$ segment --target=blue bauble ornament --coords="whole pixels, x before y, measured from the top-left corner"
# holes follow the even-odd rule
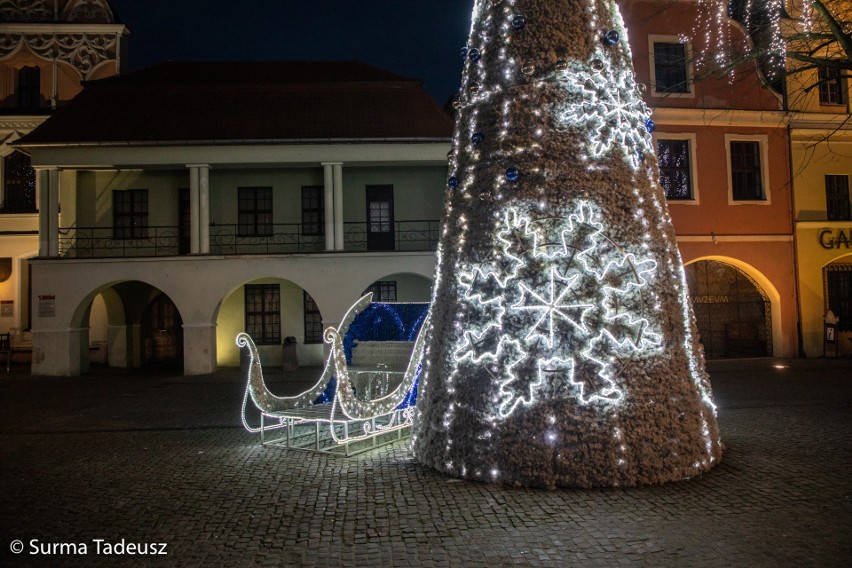
[[[521,15],[515,15],[512,21],[512,27],[519,30],[524,28],[526,24],[526,20],[525,16]]]
[[[515,182],[519,180],[520,174],[519,169],[515,167],[511,167],[506,170],[505,176],[507,180],[511,182]]]
[[[481,132],[475,132],[471,137],[471,143],[476,146],[480,144],[484,141],[485,137]]]
[[[475,48],[469,50],[468,55],[469,60],[473,62],[478,62],[481,57],[481,53],[479,49]]]
[[[645,126],[648,133],[652,133],[656,130],[656,125],[654,121],[649,118],[645,122]]]
[[[467,58],[469,50],[467,46],[465,46],[461,48],[460,53],[461,59],[464,60]]]
[[[460,183],[458,177],[454,175],[449,178],[447,184],[451,189],[456,189],[459,187]]]
[[[603,38],[603,42],[607,45],[612,46],[616,45],[619,41],[619,33],[615,30],[611,30],[605,33]]]

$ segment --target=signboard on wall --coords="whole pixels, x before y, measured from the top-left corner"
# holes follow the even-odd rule
[[[0,303],[0,318],[10,318],[14,317],[14,300],[2,300]]]
[[[829,228],[824,228],[819,231],[818,236],[819,243],[823,248],[828,250],[835,249],[848,249],[852,248],[852,227],[847,228],[839,228],[835,229]]]
[[[38,301],[38,317],[55,317],[55,295],[40,295],[37,297]]]

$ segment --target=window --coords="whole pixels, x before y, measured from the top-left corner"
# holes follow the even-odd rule
[[[37,67],[24,67],[18,71],[18,108],[22,110],[35,110],[40,108],[41,102],[40,69]]]
[[[272,234],[272,187],[243,187],[238,189],[238,236],[267,236]]]
[[[683,139],[657,139],[658,162],[660,173],[660,183],[664,189],[667,200],[674,201],[687,201],[694,200],[692,162],[691,154],[694,137]]]
[[[761,202],[765,204],[769,204],[767,173],[765,165],[767,158],[767,136],[726,135],[729,167],[729,203],[733,204],[743,202]]]
[[[302,220],[301,231],[302,235],[310,236],[323,235],[325,228],[324,201],[324,186],[302,186]]]
[[[652,96],[692,96],[692,85],[689,61],[690,51],[688,44],[680,42],[679,38],[672,36],[649,36],[651,62],[651,74],[653,82]]]
[[[825,269],[826,298],[827,306],[839,319],[838,330],[843,331],[852,331],[852,264],[830,264]]]
[[[148,238],[148,189],[132,189],[130,190],[113,190],[113,239],[133,239]]]
[[[281,344],[280,313],[280,284],[246,284],[245,289],[245,327],[246,331],[258,345]]]
[[[397,285],[396,281],[376,281],[367,289],[361,294],[364,295],[369,292],[373,292],[372,302],[395,302],[397,299]]]
[[[850,211],[849,178],[847,175],[825,175],[827,220],[851,220]]]
[[[307,292],[303,292],[304,298],[304,340],[305,344],[323,344],[323,326],[321,314],[318,307],[313,299]]]
[[[836,68],[820,67],[818,72],[819,82],[819,96],[820,104],[825,105],[844,105],[840,70]]]
[[[33,213],[37,211],[36,202],[36,195],[35,172],[31,166],[30,158],[21,152],[15,151],[4,159],[5,176],[4,185],[4,195],[2,213]]]

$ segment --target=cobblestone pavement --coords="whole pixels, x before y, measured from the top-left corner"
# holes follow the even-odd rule
[[[181,377],[169,372],[128,373],[102,370],[82,378],[66,379],[0,376],[0,531],[3,566],[489,566],[852,566],[852,411],[852,360],[786,360],[787,369],[774,369],[772,360],[721,362],[710,365],[726,452],[720,465],[701,478],[672,484],[623,490],[520,490],[447,478],[412,461],[403,441],[350,459],[260,447],[256,436],[241,430],[238,417],[243,385],[239,372],[224,372],[202,377]],[[166,555],[104,555],[107,547],[122,543],[166,543]],[[15,556],[10,550],[14,539],[23,540],[24,552]],[[88,556],[74,555],[71,544],[85,543]],[[274,388],[296,388],[281,377]],[[32,554],[34,547],[58,554]]]

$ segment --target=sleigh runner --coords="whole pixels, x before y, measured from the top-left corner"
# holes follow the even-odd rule
[[[247,383],[242,405],[242,422],[247,431],[260,433],[262,444],[280,445],[288,448],[340,454],[350,456],[402,438],[405,430],[411,427],[422,354],[429,317],[428,312],[414,341],[356,341],[351,350],[351,364],[347,363],[344,339],[355,318],[371,305],[372,294],[368,293],[356,302],[347,312],[337,328],[329,327],[324,334],[324,341],[332,346],[320,379],[309,389],[293,397],[280,397],[270,392],[264,380],[262,367],[256,346],[248,334],[240,332],[236,339],[237,345],[250,351],[250,360]],[[249,399],[260,412],[260,427],[250,425],[246,415]],[[267,433],[281,430],[276,437],[268,440]]]

